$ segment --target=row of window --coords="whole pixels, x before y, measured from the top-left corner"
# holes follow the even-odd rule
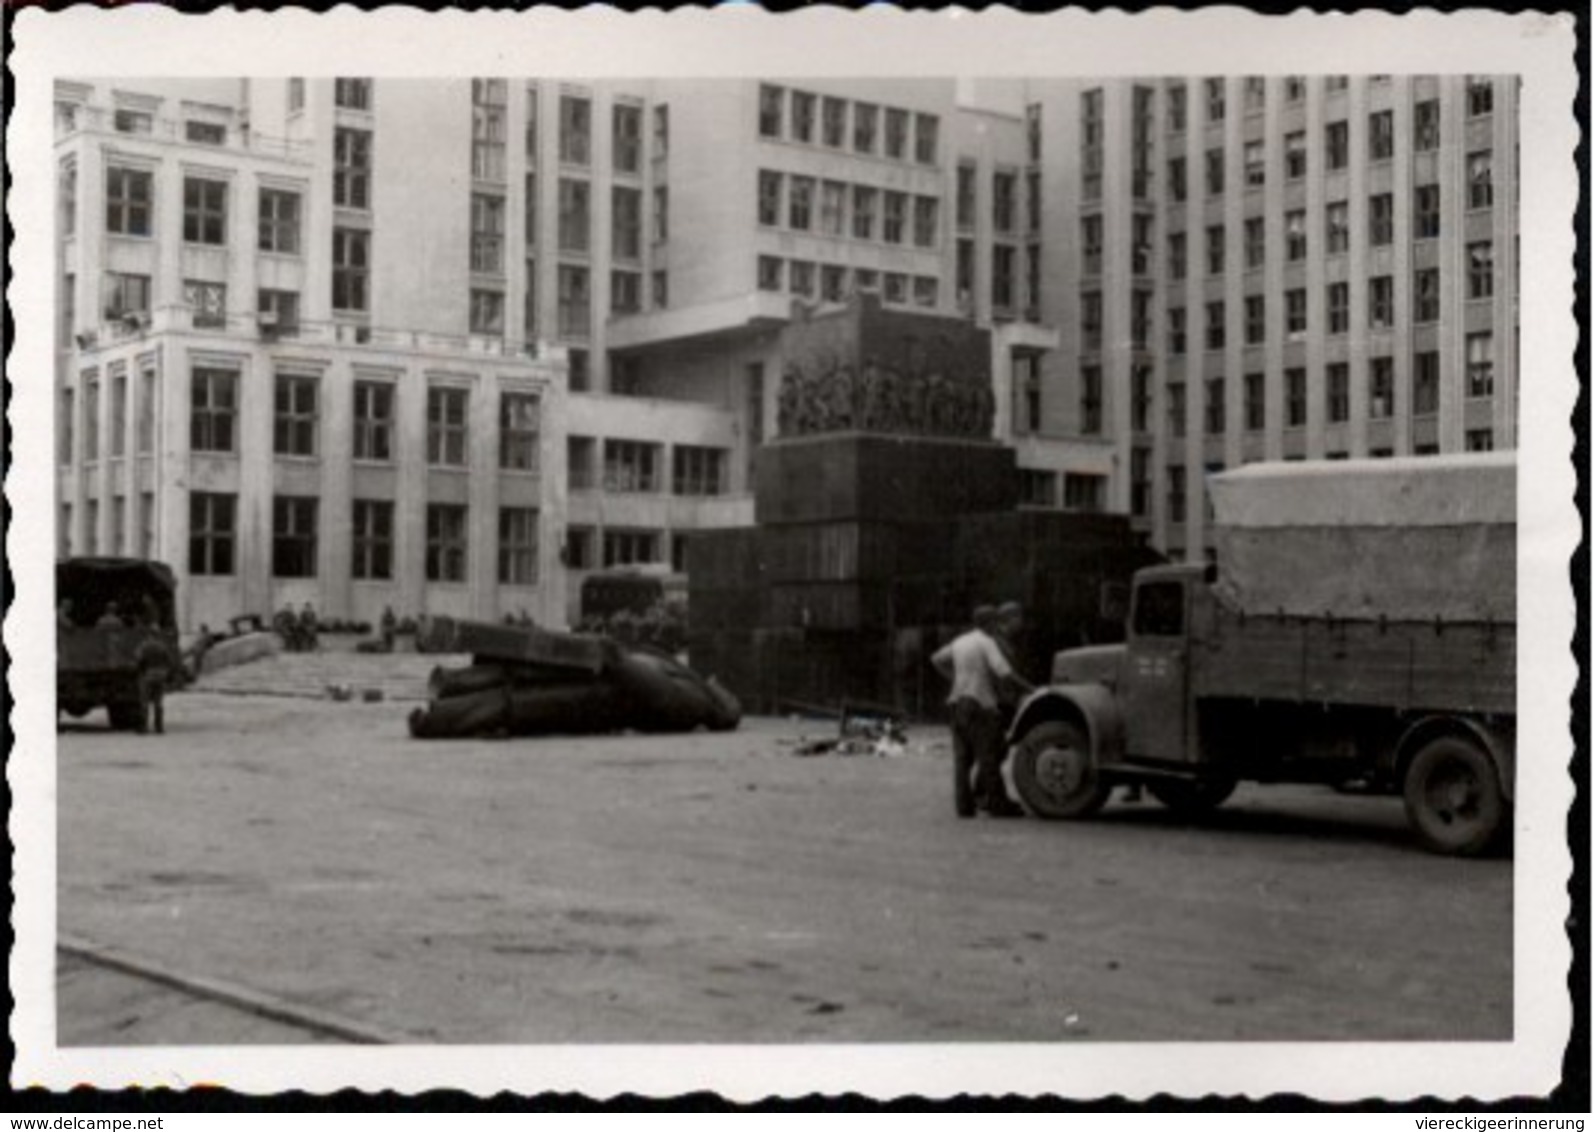
[[[144,237],[153,235],[154,195],[154,172],[112,165],[107,171],[106,200],[106,229],[111,234]],[[220,246],[227,242],[229,182],[187,175],[183,181],[183,238],[186,243]],[[262,187],[258,194],[257,248],[266,252],[297,255],[301,249],[302,202],[300,192]],[[75,231],[76,166],[63,168],[61,192],[64,236]]]
[[[1467,336],[1464,394],[1468,400],[1489,400],[1496,390],[1493,336],[1486,332]],[[1439,351],[1423,351],[1413,354],[1410,412],[1413,417],[1432,416],[1438,412],[1440,393]],[[1392,419],[1396,404],[1394,357],[1382,355],[1369,358],[1367,373],[1367,418],[1371,421]],[[1325,366],[1323,418],[1329,425],[1350,421],[1351,366],[1347,362],[1333,362]],[[1284,370],[1284,427],[1299,428],[1308,425],[1308,394],[1307,369],[1293,366]],[[1263,373],[1251,373],[1244,376],[1243,428],[1251,433],[1266,428],[1266,385]],[[1202,430],[1209,435],[1220,435],[1227,431],[1225,381],[1221,376],[1206,379]],[[1140,433],[1150,430],[1151,398],[1149,368],[1139,368],[1131,377],[1131,427]],[[1170,382],[1166,388],[1167,434],[1176,438],[1186,435],[1186,387],[1184,382]],[[1094,382],[1082,371],[1081,414],[1087,419],[1099,413],[1100,381],[1098,370]]]
[[[1486,76],[1469,75],[1466,80],[1465,106],[1468,117],[1479,117],[1492,114],[1494,106],[1493,80]],[[1227,115],[1227,79],[1220,77],[1202,79],[1201,92],[1208,122],[1222,122]],[[1188,114],[1186,85],[1181,81],[1167,87],[1168,130],[1176,133],[1186,130]],[[1241,85],[1244,113],[1257,113],[1265,109],[1267,80],[1260,76],[1247,76]],[[1437,135],[1438,99],[1423,99],[1415,104],[1414,111],[1419,136],[1429,124]],[[1282,84],[1286,104],[1298,104],[1306,99],[1306,75],[1287,75]],[[1348,89],[1349,79],[1344,75],[1325,76],[1325,91],[1331,93]],[[1374,75],[1370,77],[1375,84],[1388,83],[1390,75]]]
[[[193,492],[190,497],[188,569],[195,576],[231,576],[237,571],[238,505],[235,493]],[[320,500],[316,497],[277,495],[272,498],[271,575],[278,578],[316,578],[320,545]],[[354,499],[350,531],[351,575],[356,580],[384,581],[393,579],[395,552],[395,504],[387,500]],[[461,504],[431,503],[426,506],[424,557],[426,581],[458,584],[467,580],[468,550],[468,508]],[[497,579],[500,584],[530,586],[538,581],[538,510],[526,507],[501,507],[498,512]]]
[[[593,490],[601,486],[604,491],[620,493],[656,493],[662,490],[662,471],[664,467],[664,445],[655,442],[608,438],[603,441],[601,467],[598,462],[599,446],[596,438],[572,435],[567,438],[568,487],[572,490]],[[722,448],[676,444],[671,447],[671,492],[679,496],[717,496],[728,492],[727,466],[728,452]]]
[[[1441,312],[1441,281],[1439,268],[1419,268],[1412,273],[1411,322],[1418,325],[1438,322]],[[1464,296],[1467,301],[1489,300],[1494,294],[1494,259],[1492,242],[1468,244]],[[1396,325],[1395,277],[1380,274],[1367,279],[1367,330],[1389,330]],[[1348,334],[1351,329],[1351,294],[1349,282],[1334,282],[1325,286],[1326,332],[1330,335]],[[1309,305],[1307,288],[1292,288],[1285,291],[1285,334],[1293,340],[1309,333]],[[1267,334],[1267,296],[1259,294],[1244,298],[1243,342],[1247,345],[1263,345]],[[1082,294],[1081,320],[1082,347],[1087,350],[1100,350],[1102,342],[1100,291]],[[1204,349],[1223,350],[1227,342],[1227,304],[1220,299],[1205,303]],[[1187,353],[1186,308],[1174,305],[1168,309],[1168,352],[1174,356]],[[1146,328],[1132,334],[1137,348],[1143,348],[1150,332]]]
[[[1062,475],[1062,499],[1058,498],[1058,472],[1043,469],[1019,468],[1020,492],[1019,501],[1021,505],[1048,508],[1060,507],[1069,511],[1098,512],[1105,510],[1107,477],[1098,474],[1067,472]]]
[[[786,226],[792,230],[900,245],[906,243],[910,224],[914,246],[926,248],[936,247],[939,224],[939,198],[772,171],[758,171],[758,222],[767,227]]]
[[[852,153],[909,161],[909,135],[912,131],[912,160],[925,166],[937,163],[939,122],[938,116],[834,96],[824,96],[771,84],[761,84],[759,91],[758,126],[760,138],[821,145],[833,149],[849,149]]]
[[[1019,173],[1016,169],[998,168],[991,173],[991,203],[992,227],[998,235],[1016,233],[1019,216],[1017,200]],[[956,174],[956,223],[960,231],[972,230],[975,225],[977,166],[969,162],[959,162]],[[1041,229],[1041,186],[1040,171],[1035,167],[1025,171],[1025,217],[1028,232],[1035,233]]]
[[[933,276],[913,276],[903,273],[816,263],[761,254],[757,259],[757,285],[760,291],[785,292],[811,299],[816,298],[826,302],[843,302],[854,292],[879,291],[885,303],[900,305],[911,304],[934,309],[939,304],[939,279]]]

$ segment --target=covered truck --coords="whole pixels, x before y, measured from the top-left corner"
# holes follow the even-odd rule
[[[1361,783],[1401,791],[1411,823],[1430,849],[1476,855],[1499,845],[1509,834],[1514,793],[1516,696],[1515,459],[1508,454],[1254,465],[1210,477],[1217,563],[1153,567],[1135,574],[1125,644],[1064,651],[1054,657],[1051,683],[1024,701],[1012,726],[1014,785],[1030,810],[1044,817],[1081,817],[1100,809],[1115,783],[1140,783],[1169,807],[1193,811],[1220,805],[1239,781]]]
[[[175,575],[164,563],[131,558],[81,557],[59,561],[56,566],[57,638],[57,707],[72,717],[80,717],[99,707],[106,707],[111,727],[128,731],[140,726],[144,718],[139,663],[160,655],[173,683],[181,680],[183,672],[175,620]]]

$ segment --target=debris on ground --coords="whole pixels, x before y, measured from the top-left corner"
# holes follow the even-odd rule
[[[839,735],[815,738],[803,737],[796,740],[791,753],[800,757],[834,754],[853,756],[898,757],[909,752],[905,723],[898,717],[887,714],[870,714],[854,713],[843,709],[839,724]]]

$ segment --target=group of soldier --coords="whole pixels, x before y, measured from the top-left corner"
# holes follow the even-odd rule
[[[1006,756],[1005,732],[1012,713],[1019,701],[1034,688],[1017,669],[1014,644],[1022,625],[1022,607],[1011,601],[998,607],[983,604],[973,611],[973,627],[937,651],[931,664],[952,683],[949,699],[954,757],[954,802],[958,817],[971,818],[982,811],[994,818],[1021,817],[1024,811],[1008,794],[1001,770]]]

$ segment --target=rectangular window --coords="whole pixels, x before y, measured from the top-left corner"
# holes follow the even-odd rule
[[[1102,320],[1103,316],[1102,295],[1100,291],[1088,291],[1081,294],[1081,327],[1082,349],[1089,351],[1100,351],[1102,344],[1103,331]]]
[[[992,247],[992,303],[995,308],[1005,311],[1011,309],[1017,302],[1017,279],[1016,275],[1017,261],[1016,249],[1011,245],[995,243]]]
[[[915,114],[915,156],[918,164],[935,165],[938,157],[938,119],[932,114]]]
[[[90,379],[85,382],[84,389],[84,460],[91,463],[98,460],[100,455],[100,383],[96,380]]]
[[[785,88],[770,84],[761,84],[759,90],[759,112],[758,116],[760,137],[771,139],[778,139],[782,137],[784,120]]]
[[[1254,188],[1264,186],[1266,169],[1264,144],[1260,141],[1245,142],[1243,153],[1243,165],[1246,186]]]
[[[1467,335],[1465,342],[1467,373],[1467,398],[1491,398],[1494,392],[1494,367],[1493,336],[1489,331]]]
[[[1167,518],[1170,523],[1181,523],[1185,522],[1186,506],[1185,481],[1185,469],[1181,466],[1170,466],[1167,470],[1167,502],[1166,506]]]
[[[817,110],[817,95],[800,91],[792,91],[791,96],[791,132],[793,140],[810,144],[814,139],[814,133]]]
[[[472,335],[502,336],[504,332],[504,317],[505,303],[503,291],[491,288],[470,288],[469,330]]]
[[[844,302],[846,289],[846,268],[838,265],[822,265],[820,271],[820,288],[821,298],[827,302]]]
[[[641,168],[642,120],[642,107],[628,103],[618,103],[613,106],[612,117],[613,143],[613,161],[616,171],[625,174],[638,174]]]
[[[1492,451],[1494,447],[1492,428],[1485,427],[1478,429],[1468,429],[1465,434],[1465,450],[1469,452],[1485,452]]]
[[[114,166],[105,171],[105,230],[118,236],[148,236],[150,232],[150,216],[155,196],[155,175],[140,169],[118,169]]]
[[[274,454],[311,458],[317,454],[318,408],[318,380],[312,377],[277,374],[275,380],[274,421]]]
[[[1286,290],[1286,333],[1292,339],[1306,334],[1308,327],[1308,314],[1307,293],[1304,288]]]
[[[1186,235],[1183,231],[1168,234],[1168,266],[1170,279],[1175,281],[1185,279],[1187,274],[1187,242]]]
[[[642,277],[640,272],[616,270],[610,274],[610,303],[611,313],[618,315],[637,313],[642,309]]]
[[[1000,233],[1011,233],[1016,227],[1016,174],[1010,171],[998,171],[993,174],[992,186],[993,228]]]
[[[1168,433],[1171,437],[1180,438],[1186,436],[1186,387],[1182,382],[1169,382],[1166,388],[1167,423]]]
[[[1439,353],[1435,351],[1417,353],[1413,359],[1413,394],[1412,411],[1414,416],[1432,416],[1438,412],[1439,400]]]
[[[718,496],[725,491],[726,450],[718,448],[676,445],[673,450],[673,465],[672,488],[674,494],[689,496]]]
[[[594,543],[594,531],[588,527],[571,526],[566,528],[565,539],[560,551],[561,561],[569,570],[585,570],[595,568]]]
[[[189,177],[184,179],[184,202],[183,239],[188,243],[220,246],[226,243],[227,187],[225,182]]]
[[[1151,366],[1143,364],[1138,364],[1131,367],[1131,400],[1132,432],[1146,432],[1150,427],[1152,399],[1151,386]]]
[[[909,121],[909,113],[904,110],[889,108],[885,111],[885,124],[884,139],[886,156],[893,159],[902,160],[906,158]]]
[[[1374,246],[1383,246],[1393,243],[1394,225],[1394,204],[1392,194],[1388,193],[1373,194],[1369,199],[1369,245]]]
[[[1225,271],[1225,229],[1223,225],[1208,226],[1206,233],[1206,265],[1208,275],[1219,275]]]
[[[1204,422],[1206,435],[1221,436],[1226,430],[1225,380],[1221,377],[1207,379],[1204,408],[1205,412]]]
[[[844,234],[846,203],[848,186],[842,183],[828,180],[820,185],[820,234],[837,237]]]
[[[535,166],[538,162],[540,106],[539,93],[535,83],[529,83],[525,92],[524,152],[528,166]]]
[[[1440,305],[1440,280],[1438,268],[1418,269],[1414,274],[1413,299],[1413,320],[1418,324],[1438,321]]]
[[[318,498],[278,495],[273,497],[272,520],[272,575],[281,578],[308,578],[316,576]]]
[[[861,154],[873,154],[876,148],[878,128],[879,108],[873,104],[858,102],[853,105],[853,150]]]
[[[367,111],[371,109],[371,80],[367,78],[337,78],[334,87],[334,105],[340,108]]]
[[[1350,372],[1348,363],[1329,363],[1326,369],[1327,401],[1327,420],[1331,423],[1343,423],[1349,419],[1350,383]]]
[[[1436,98],[1416,103],[1414,109],[1414,148],[1418,153],[1438,149],[1440,136],[1440,103]]]
[[[234,572],[236,529],[236,495],[195,491],[190,493],[189,538],[189,574],[197,576],[231,576]]]
[[[559,159],[564,164],[581,167],[589,166],[591,158],[591,99],[564,93],[560,99]]]
[[[1028,468],[1019,468],[1019,503],[1023,506],[1052,508],[1056,506],[1057,476],[1055,472]]]
[[[1494,259],[1492,241],[1483,241],[1467,244],[1467,298],[1471,300],[1486,299],[1494,295]]]
[[[192,370],[191,387],[190,450],[197,452],[231,453],[236,451],[236,419],[238,403],[238,372],[233,370],[199,367]]]
[[[1369,359],[1369,419],[1387,419],[1392,417],[1394,408],[1394,370],[1393,357],[1382,356]]]
[[[1132,231],[1131,240],[1131,274],[1138,276],[1149,274],[1151,270],[1153,231],[1153,220],[1152,216],[1136,213],[1131,218]]]
[[[1245,299],[1245,341],[1247,345],[1260,345],[1265,341],[1266,329],[1266,312],[1265,295],[1248,295]]]
[[[184,123],[186,140],[191,143],[215,146],[225,145],[226,129],[220,124],[189,120]]]
[[[604,489],[610,492],[647,493],[660,491],[661,446],[654,443],[625,440],[609,439],[604,442]]]
[[[1082,435],[1092,436],[1101,434],[1103,418],[1103,392],[1102,369],[1098,364],[1080,367],[1080,431]]]
[[[393,548],[393,503],[389,501],[354,499],[352,515],[352,550],[351,573],[353,578],[359,580],[390,580],[392,576]]]
[[[1388,160],[1393,157],[1395,144],[1393,110],[1385,110],[1372,113],[1369,117],[1369,157],[1373,162]]]
[[[190,312],[191,324],[195,329],[220,329],[226,327],[226,288],[224,284],[194,280],[184,280],[184,301]]]
[[[1305,427],[1307,420],[1307,374],[1305,368],[1289,368],[1285,370],[1286,402],[1286,427]]]
[[[1493,81],[1484,76],[1468,75],[1466,82],[1467,109],[1469,117],[1477,117],[1491,114],[1493,110]]]
[[[1264,374],[1252,372],[1244,376],[1244,401],[1245,427],[1248,432],[1259,432],[1265,428],[1266,412],[1266,390]]]
[[[612,190],[612,249],[615,259],[636,260],[641,258],[642,226],[642,198],[640,189],[616,185]]]
[[[566,440],[567,458],[567,479],[570,490],[592,490],[596,485],[595,457],[596,441],[590,437],[571,435]]]
[[[1330,283],[1327,289],[1328,333],[1332,335],[1349,333],[1350,324],[1350,288],[1347,282]]]
[[[1033,234],[1038,234],[1042,226],[1042,211],[1041,178],[1038,170],[1031,169],[1026,172],[1025,180],[1026,190],[1026,218],[1028,231]]]
[[[369,253],[370,235],[368,231],[335,227],[333,234],[333,310],[363,312],[368,310]]]
[[[70,388],[65,388],[60,391],[60,400],[56,425],[58,463],[62,465],[70,465],[74,458],[75,392]]]
[[[132,134],[152,134],[154,120],[152,114],[145,112],[128,109],[116,109],[113,116],[113,126],[117,132]]]
[[[1148,290],[1136,289],[1131,292],[1130,344],[1132,348],[1144,350],[1149,348],[1151,333],[1152,292]]]
[[[62,163],[59,173],[58,186],[60,233],[63,237],[74,235],[76,228],[77,196],[77,167],[74,159]]]
[[[1205,151],[1205,182],[1208,195],[1218,195],[1224,191],[1225,173],[1225,157],[1224,152],[1220,147]]]
[[[1187,87],[1182,83],[1173,83],[1167,87],[1167,124],[1170,132],[1180,133],[1186,129],[1187,113]]]
[[[425,566],[426,578],[429,582],[463,582],[466,578],[467,550],[467,509],[464,505],[431,503],[427,505]]]
[[[140,372],[137,408],[136,451],[140,454],[148,454],[154,450],[157,391],[155,371],[151,368]],[[71,422],[70,404],[64,419],[69,430]],[[70,455],[70,433],[66,439]]]
[[[470,269],[473,273],[502,275],[504,270],[505,202],[502,196],[489,193],[472,193],[470,213],[471,228]]]
[[[789,269],[789,282],[791,293],[810,298],[816,294],[817,287],[815,266],[812,262],[792,260]],[[892,301],[902,301],[900,296]]]
[[[500,399],[500,467],[506,470],[532,472],[537,470],[540,433],[540,400],[535,394],[504,392]]]
[[[1257,112],[1265,109],[1266,79],[1259,76],[1249,76],[1244,79],[1243,91],[1244,109],[1248,112]]]
[[[967,163],[960,163],[957,168],[956,181],[956,223],[961,230],[974,228],[976,207],[976,183],[977,171],[974,165]]]
[[[371,131],[339,127],[334,130],[334,165],[333,202],[335,206],[362,210],[370,208]]]
[[[433,466],[467,467],[468,415],[469,390],[460,388],[432,387],[427,392],[427,463]]]
[[[1106,477],[1098,474],[1069,472],[1064,474],[1064,494],[1063,507],[1068,510],[1091,513],[1098,513],[1104,509]]]
[[[149,276],[114,272],[107,272],[105,276],[106,295],[105,314],[107,319],[115,320],[131,314],[148,315],[150,308],[151,281]]]
[[[1081,236],[1082,272],[1086,275],[1099,275],[1102,270],[1102,217],[1098,214],[1087,214],[1080,218]]]
[[[498,565],[498,582],[503,585],[531,586],[536,584],[538,577],[538,513],[536,509],[524,507],[502,507],[499,512]]]
[[[1388,329],[1393,327],[1395,316],[1395,305],[1393,276],[1372,276],[1369,281],[1369,329]]]
[[[1204,86],[1208,121],[1213,122],[1223,121],[1226,110],[1225,80],[1221,78],[1209,78],[1204,80]]]
[[[1493,204],[1492,161],[1492,151],[1484,150],[1469,154],[1467,158],[1467,191],[1468,207],[1474,209],[1490,208]]]
[[[669,191],[667,186],[656,186],[653,191],[653,243],[660,244],[667,242],[669,235]]]
[[[503,184],[506,174],[507,124],[507,81],[500,79],[472,79],[472,136],[471,167],[473,179]]]
[[[1298,180],[1305,176],[1308,164],[1308,159],[1306,135],[1303,130],[1287,133],[1284,140],[1285,162],[1285,171],[1287,180]]]
[[[356,381],[353,390],[354,440],[354,459],[385,462],[393,460],[394,410],[394,386],[386,382]]]
[[[899,244],[903,242],[908,195],[900,192],[886,191],[884,195],[884,211],[883,234],[884,241],[889,244]]]
[[[1247,269],[1263,268],[1265,262],[1266,248],[1265,223],[1262,217],[1253,217],[1245,219],[1244,226],[1245,261]]]
[[[1440,193],[1438,184],[1418,185],[1415,190],[1414,213],[1414,238],[1419,239],[1436,238],[1440,233],[1441,222],[1440,213]]]
[[[1308,252],[1308,239],[1306,215],[1305,210],[1295,210],[1285,213],[1286,251],[1286,260],[1292,262],[1305,259]]]
[[[259,195],[258,248],[263,251],[296,256],[300,251],[301,199],[299,193],[262,188]]]
[[[1325,209],[1325,223],[1326,251],[1329,256],[1348,253],[1350,240],[1350,227],[1348,202],[1335,202],[1327,205]]]
[[[821,112],[822,144],[834,148],[841,148],[846,144],[847,130],[847,105],[846,100],[827,96],[822,99]]]
[[[764,291],[779,292],[783,288],[784,261],[778,257],[760,255],[757,262],[757,276],[759,289]]]
[[[560,263],[557,274],[558,296],[558,332],[561,338],[585,338],[590,332],[590,291],[589,274],[587,268]]]
[[[1186,157],[1179,156],[1168,159],[1168,180],[1171,199],[1175,202],[1184,202],[1187,198],[1187,166]]]
[[[560,178],[558,187],[559,201],[559,247],[561,251],[583,253],[589,251],[591,226],[590,183],[582,179]]]
[[[765,226],[779,226],[781,213],[783,175],[779,172],[768,170],[758,170],[758,224]]]
[[[926,196],[916,196],[914,200],[914,244],[922,248],[932,248],[936,246],[939,216],[938,211],[938,198]]]
[[[619,566],[659,562],[659,532],[642,530],[622,530],[610,528],[603,532],[603,563],[606,569]]]
[[[1206,303],[1206,323],[1205,344],[1207,350],[1222,350],[1225,346],[1226,335],[1225,324],[1225,304],[1221,300]]]
[[[808,231],[812,224],[813,202],[815,190],[815,180],[810,177],[793,176],[791,180],[789,198],[788,226],[797,231]]]
[[[1168,328],[1169,353],[1176,356],[1185,354],[1186,348],[1186,309],[1182,307],[1169,307],[1168,312]]]

